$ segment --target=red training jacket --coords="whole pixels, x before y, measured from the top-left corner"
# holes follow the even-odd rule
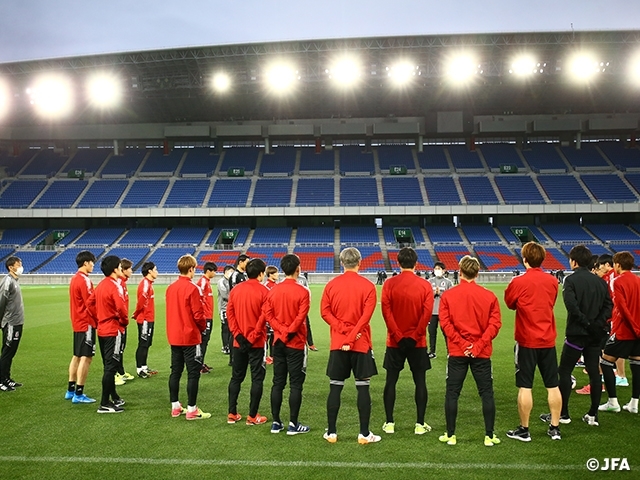
[[[152,323],[155,319],[155,304],[153,282],[145,277],[144,277],[137,287],[137,303],[136,308],[133,314],[133,317],[139,325],[146,321]]]
[[[201,332],[206,329],[206,321],[204,315],[201,295],[198,287],[193,283],[189,277],[181,275],[178,279],[169,286],[166,291],[166,329],[168,341],[171,346],[194,346],[201,343]]]
[[[497,297],[490,291],[472,281],[461,279],[460,284],[444,292],[442,296],[439,311],[440,324],[446,336],[449,355],[456,357],[463,357],[466,349],[472,344],[472,355],[477,358],[490,358],[492,351],[492,341],[497,335],[501,327],[501,315]]]
[[[237,335],[241,334],[252,344],[252,348],[264,348],[266,337],[266,328],[264,316],[262,312],[262,308],[269,290],[262,284],[255,279],[250,279],[236,285],[230,292],[227,308],[227,315],[228,327],[234,338],[234,346],[239,347],[238,343],[235,339]]]
[[[213,319],[214,303],[212,290],[210,282],[210,279],[203,275],[197,283],[198,288],[200,289],[203,301],[203,307],[205,319]]]
[[[402,271],[400,274],[385,281],[383,285],[381,302],[383,318],[387,326],[387,347],[398,348],[398,342],[404,337],[409,337],[415,339],[417,348],[426,348],[426,329],[430,320],[434,301],[433,290],[430,284],[418,276],[412,271]]]
[[[295,280],[287,277],[283,282],[273,285],[267,296],[262,309],[265,319],[274,331],[274,342],[281,340],[287,347],[299,350],[304,350],[307,338],[307,331],[306,320],[310,307],[310,296],[309,291]],[[297,333],[292,340],[288,341],[287,338],[290,333]]]
[[[129,322],[127,309],[122,284],[111,277],[105,277],[98,285],[95,290],[97,321],[98,319],[97,332],[99,337],[112,337],[117,336],[118,332],[124,332]]]
[[[331,339],[330,350],[339,350],[345,345],[349,345],[352,351],[367,353],[372,347],[370,321],[376,305],[376,290],[374,284],[354,271],[346,271],[328,282],[324,289],[321,301],[321,316],[331,328],[330,333]],[[358,333],[362,334],[360,338],[356,340]]]
[[[633,340],[640,339],[640,279],[629,270],[616,277],[613,283],[614,289],[614,304],[611,324],[611,333],[615,335],[616,340]]]
[[[555,346],[557,334],[554,312],[554,306],[556,302],[558,293],[558,282],[556,278],[539,268],[528,268],[524,274],[513,278],[504,293],[504,299],[508,308],[516,311],[515,322],[515,340],[522,347],[535,349],[542,348],[551,348]]]
[[[78,271],[72,278],[69,285],[70,307],[70,314],[72,326],[74,332],[86,332],[89,326],[97,329],[97,321],[94,288],[89,276],[82,272]]]
[[[267,289],[270,290],[276,285],[276,282],[274,282],[269,279],[264,284]]]

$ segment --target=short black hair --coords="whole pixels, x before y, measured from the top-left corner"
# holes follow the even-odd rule
[[[101,270],[106,277],[110,276],[120,265],[121,261],[119,257],[114,255],[110,255],[103,258],[101,262]]]
[[[96,258],[94,254],[89,251],[86,250],[79,252],[76,257],[76,263],[78,268],[81,268],[84,264],[86,262],[96,262]]]
[[[266,265],[264,261],[258,258],[249,261],[247,265],[246,272],[248,279],[256,279],[260,274],[265,272],[266,268]]]
[[[612,268],[613,264],[613,256],[605,253],[605,254],[600,255],[598,258],[598,264],[603,265],[608,263]]]
[[[409,269],[414,268],[416,264],[418,259],[417,254],[413,248],[409,247],[404,247],[398,252],[397,256],[397,260],[401,268],[405,269]]]
[[[5,266],[8,272],[10,267],[19,262],[22,263],[22,261],[19,257],[15,256],[11,256],[5,260]]]
[[[226,265],[223,270],[223,273],[225,273],[230,270],[235,270],[235,268],[231,265]]]
[[[282,257],[280,264],[282,270],[286,276],[290,276],[294,274],[296,270],[300,265],[300,260],[298,256],[294,254],[287,254]]]
[[[445,264],[443,262],[437,261],[439,262],[435,262],[433,269],[440,267],[442,270],[446,270]]]
[[[154,262],[146,262],[142,265],[141,270],[142,275],[146,277],[150,271],[154,269],[156,266]]]
[[[576,245],[570,250],[569,254],[569,258],[577,263],[579,267],[588,268],[591,262],[592,256],[591,251],[584,245]]]
[[[592,255],[589,264],[588,269],[591,270],[599,268],[598,257],[599,259],[598,255]]]
[[[234,268],[238,268],[237,267],[240,262],[245,262],[243,261],[247,260],[251,258],[247,255],[245,254],[240,254],[237,258],[234,265]]]
[[[217,270],[217,265],[213,262],[209,261],[205,263],[203,267],[203,272],[211,271],[216,272]]]

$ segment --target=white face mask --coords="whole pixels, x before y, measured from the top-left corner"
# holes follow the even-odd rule
[[[435,269],[434,272],[435,276],[438,277],[438,278],[443,276],[443,270],[439,269]]]
[[[24,270],[23,266],[21,266],[17,268],[15,272],[18,276],[22,275]]]

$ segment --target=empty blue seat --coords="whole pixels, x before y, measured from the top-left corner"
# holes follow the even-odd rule
[[[323,150],[319,153],[315,153],[315,149],[309,148],[302,148],[301,153],[299,170],[301,174],[308,172],[333,172],[335,169],[335,154],[333,150]]]
[[[501,243],[501,239],[491,225],[463,225],[462,229],[469,242],[474,243]]]
[[[413,157],[411,146],[395,146],[381,146],[377,148],[379,166],[382,174],[388,174],[390,170],[390,167],[395,166],[402,165],[411,170],[415,170],[415,163]]]
[[[489,168],[493,170],[499,169],[501,165],[514,165],[520,169],[524,169],[524,165],[514,145],[512,144],[485,143],[479,147]]]
[[[149,248],[137,247],[116,247],[107,252],[104,253],[102,258],[108,255],[115,255],[121,259],[126,258],[132,262],[134,271],[138,268],[143,259],[149,254],[150,250]]]
[[[163,175],[172,175],[175,173],[185,151],[181,149],[172,150],[169,154],[165,155],[161,149],[153,149],[147,158],[147,159],[140,171],[140,175],[148,174]]]
[[[636,170],[640,169],[640,150],[636,147],[628,147],[620,142],[598,142],[598,148],[605,154],[612,164],[621,169],[626,170],[632,169]]]
[[[456,171],[465,170],[484,170],[484,166],[481,161],[476,151],[470,151],[466,145],[449,145],[447,147],[453,166]]]
[[[432,243],[462,243],[462,239],[457,229],[452,225],[432,225],[425,228]]]
[[[333,206],[335,201],[335,182],[333,177],[331,178],[300,178],[298,182],[296,200],[296,206]]]
[[[22,176],[49,176],[47,177],[55,176],[57,173],[68,160],[68,156],[62,156],[52,150],[47,149],[45,150],[41,150],[20,174]]]
[[[497,204],[499,203],[489,179],[487,177],[467,176],[460,176],[459,180],[463,193],[468,204]]]
[[[370,174],[375,172],[375,168],[373,154],[363,152],[361,147],[357,146],[346,146],[341,148],[339,153],[340,157],[340,171],[342,172]]]
[[[184,177],[211,176],[214,172],[217,166],[219,159],[219,155],[214,155],[212,149],[208,148],[194,148],[188,150],[187,156],[180,170],[179,174]]]
[[[154,263],[160,273],[167,274],[165,273],[174,274],[179,273],[177,263],[180,257],[187,254],[194,254],[194,248],[189,246],[184,246],[179,248],[169,247],[161,247],[155,250],[146,260]]]
[[[197,180],[179,180],[175,181],[165,202],[163,207],[200,207],[203,203],[207,192],[211,184],[209,180]]]
[[[155,228],[131,228],[118,243],[122,246],[127,245],[155,245],[166,231],[164,228],[153,227]]]
[[[296,149],[289,147],[277,147],[279,148],[274,148],[272,153],[268,155],[263,153],[260,169],[260,173],[265,174],[285,174],[289,175],[292,174],[295,168],[296,156],[297,154]]]
[[[591,203],[591,199],[574,177],[570,175],[539,175],[538,180],[552,203]]]
[[[121,204],[122,207],[154,207],[158,206],[169,184],[169,180],[135,180],[132,185]]]
[[[333,244],[334,241],[335,231],[334,227],[300,227],[297,229],[296,244],[319,244],[324,243],[329,244]]]
[[[68,248],[54,258],[39,269],[38,269],[37,273],[53,274],[71,274],[76,272],[78,268],[76,262],[76,257],[78,253],[85,250],[84,248]],[[89,249],[98,259],[105,249]],[[99,269],[99,264],[95,269],[96,273]]]
[[[355,178],[340,178],[340,205],[360,205],[364,206],[369,205],[378,205],[378,192],[375,178],[367,177],[359,177]]]
[[[25,273],[30,273],[35,271],[45,262],[51,259],[58,252],[52,251],[17,251],[13,254],[18,257],[22,260],[22,264]],[[77,265],[76,268],[77,271]]]
[[[556,150],[554,144],[542,143],[531,143],[528,149],[521,151],[532,169],[537,172],[547,170],[567,171],[566,165]]]
[[[0,195],[0,208],[27,208],[39,194],[47,184],[46,180],[18,180],[10,183],[6,189]]]
[[[610,169],[610,166],[605,159],[596,148],[594,143],[582,143],[580,151],[573,147],[561,147],[561,151],[570,164],[575,169],[586,169],[590,168],[605,169]]]
[[[543,204],[545,201],[532,178],[528,176],[514,175],[495,175],[494,180],[506,204]]]
[[[603,242],[640,242],[640,236],[625,225],[619,224],[591,224],[586,227]]]
[[[86,187],[88,182],[84,180],[71,180],[67,181],[63,180],[59,180],[53,182],[35,204],[33,208],[69,208],[77,199]]]
[[[595,175],[582,175],[581,178],[596,200],[606,202],[637,202],[637,197],[622,180],[617,174],[597,174]]]
[[[425,176],[424,181],[425,186],[429,203],[432,205],[441,205],[460,204],[461,202],[453,178],[449,177],[430,177]]]
[[[94,173],[98,171],[106,159],[114,150],[105,148],[94,149],[82,148],[84,149],[78,149],[77,151],[65,168],[66,172],[77,170],[83,170],[89,173]]]
[[[418,179],[414,177],[382,177],[382,185],[385,205],[422,205],[425,203],[422,196]]]
[[[209,207],[219,207],[234,206],[243,207],[246,205],[249,192],[251,185],[251,180],[244,178],[238,178],[236,179],[220,179],[215,182],[208,204]]]
[[[3,231],[0,236],[0,245],[7,245],[18,246],[23,245],[28,243],[42,232],[42,229],[38,228],[24,228],[20,229],[7,229]]]
[[[254,230],[254,234],[251,241],[251,245],[280,244],[288,244],[291,238],[292,228],[288,227],[259,227]]]
[[[250,174],[253,173],[256,167],[258,156],[261,150],[259,148],[251,147],[233,147],[229,148],[225,148],[223,161],[220,170],[221,174],[225,174],[231,168],[244,168],[246,174]]]
[[[107,208],[114,207],[122,195],[128,184],[128,180],[95,180],[86,192],[78,204],[76,208]]]
[[[424,171],[437,171],[450,170],[450,167],[444,151],[444,147],[437,145],[425,145],[423,148],[423,152],[418,152],[417,156],[420,168]]]
[[[120,155],[114,155],[109,158],[101,173],[101,177],[128,177],[133,175],[138,169],[143,159],[148,152],[144,149],[127,149]]]
[[[586,243],[592,243],[595,241],[579,224],[546,224],[542,227],[554,242]]]
[[[342,245],[357,244],[379,244],[379,238],[377,228],[374,226],[342,226],[340,229],[340,241]]]
[[[288,178],[278,179],[273,179],[259,178],[256,183],[254,193],[251,202],[251,206],[257,207],[264,206],[289,206],[291,199],[292,179]]]
[[[75,243],[76,246],[87,245],[110,245],[114,243],[119,236],[123,233],[124,229],[115,227],[113,228],[92,228],[87,230]]]
[[[207,227],[173,227],[163,240],[162,245],[179,245],[196,245],[201,243],[207,231]]]

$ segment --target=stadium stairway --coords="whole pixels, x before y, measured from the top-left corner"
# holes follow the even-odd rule
[[[546,192],[542,186],[539,182],[536,175],[532,173],[528,174],[530,175],[532,179],[540,194],[544,200],[546,204],[550,204],[552,202],[551,201]]]
[[[340,233],[339,229],[335,229],[334,232],[334,272],[336,273],[340,272],[340,261],[339,256],[341,247],[340,242]]]
[[[452,178],[458,195],[460,199],[461,204],[466,205],[467,203],[463,190],[460,183],[458,175],[454,174],[453,173]]]
[[[297,233],[297,228],[292,228],[292,231],[290,241],[287,248],[287,253],[290,254],[294,253],[295,245],[296,245]]]
[[[184,149],[184,152],[178,164],[174,173],[174,176],[180,177],[180,172],[186,160],[188,153],[189,153],[189,149]]]
[[[296,207],[297,192],[299,180],[299,176],[298,175],[294,175],[292,179],[292,186],[291,191],[290,202],[289,206],[292,207]]]
[[[637,198],[639,202],[640,200],[640,195],[636,189],[631,184],[626,178],[624,174],[623,173],[618,171],[619,172],[615,172],[622,181],[630,190],[636,197]]]
[[[505,205],[506,203],[495,181],[495,175],[491,173],[488,173],[487,176],[500,205]],[[490,172],[489,168],[487,171]],[[484,158],[482,161],[484,162]]]
[[[375,178],[376,182],[376,186],[378,197],[378,204],[381,205],[385,205],[384,200],[384,195],[382,185],[382,179],[380,175],[376,175]]]
[[[32,209],[34,205],[35,205],[48,189],[51,185],[55,178],[56,177],[54,177],[47,180],[47,183],[44,188],[41,189],[41,190],[28,207],[30,209]]]
[[[170,194],[176,179],[175,177],[171,177],[170,179],[169,177],[169,183],[165,191],[163,196],[161,198],[158,205],[159,208],[163,208],[165,203],[167,199]]]
[[[129,179],[128,180],[128,184],[127,186],[118,200],[115,205],[114,208],[121,208],[121,205],[130,190],[131,190],[132,186],[136,179],[137,178],[133,177]]]
[[[253,198],[254,192],[255,194],[256,185],[258,178],[259,177],[255,175],[251,177],[251,185],[248,194],[247,198],[246,207],[250,207],[252,204]],[[258,162],[259,164],[262,157],[261,158],[261,153]],[[255,170],[257,170],[259,167],[258,163]],[[251,232],[250,235],[252,235]]]
[[[209,202],[215,183],[215,181],[210,181],[210,184],[208,189],[204,197],[203,204],[205,206],[207,206]]]
[[[337,175],[334,178],[334,205],[338,206],[339,204],[340,206],[340,177],[341,176]]]
[[[242,247],[242,252],[246,252],[251,244],[255,231],[255,229],[250,229],[249,234],[248,232],[247,238],[245,243]]]
[[[388,251],[382,228],[377,230],[379,239],[379,243],[386,272],[387,271],[391,271],[391,263],[389,259]]]
[[[573,172],[572,174],[576,179],[578,183],[588,196],[593,203],[598,203],[598,201],[594,196],[590,190],[585,184],[580,176],[577,172]]]

